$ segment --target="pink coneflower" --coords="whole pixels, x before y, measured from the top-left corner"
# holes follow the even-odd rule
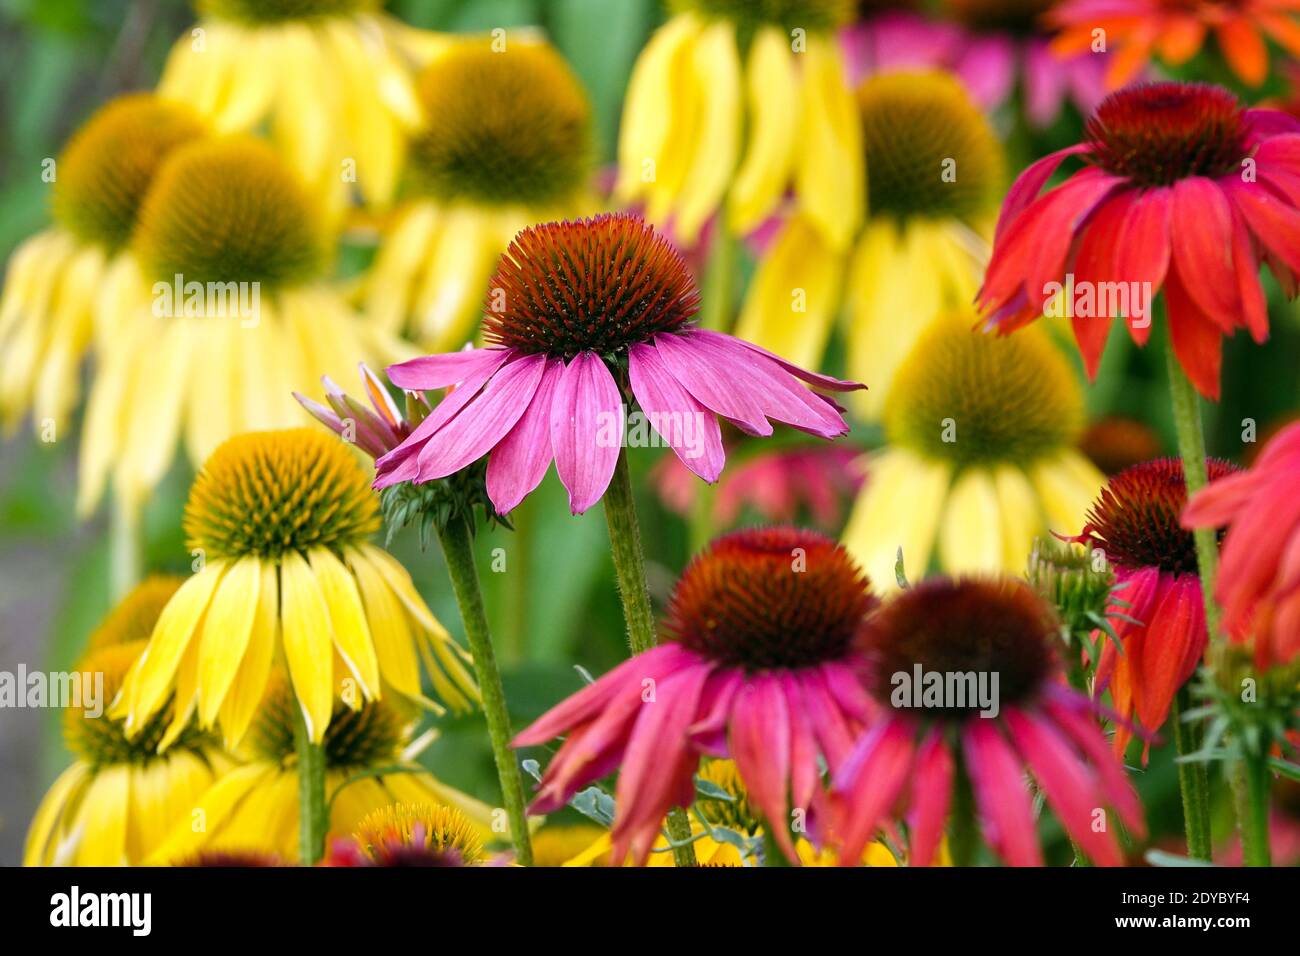
[[[1132,466],[1111,479],[1089,512],[1081,533],[1072,539],[1090,548],[1101,548],[1122,587],[1107,613],[1123,650],[1107,640],[1097,663],[1095,693],[1110,691],[1114,710],[1124,721],[1117,722],[1113,741],[1117,755],[1123,755],[1132,736],[1129,719],[1153,733],[1166,722],[1176,692],[1189,680],[1203,657],[1208,639],[1196,548],[1192,533],[1178,524],[1187,499],[1182,460],[1162,458]],[[1238,469],[1228,462],[1211,458],[1207,463],[1209,481],[1216,482]]]
[[[1288,426],[1269,442],[1249,470],[1225,478],[1198,493],[1181,516],[1185,527],[1229,527],[1224,540],[1215,596],[1224,609],[1223,627],[1232,642],[1253,641],[1255,662],[1260,669],[1287,664],[1300,655],[1300,493],[1300,424]]]
[[[489,286],[484,325],[487,348],[418,358],[387,369],[398,387],[419,390],[458,386],[399,448],[379,460],[376,489],[407,480],[420,483],[449,475],[487,455],[487,491],[498,513],[506,514],[540,483],[552,459],[569,494],[571,511],[581,514],[602,497],[614,473],[623,439],[625,382],[653,427],[695,474],[712,483],[720,473],[725,459],[716,414],[752,435],[771,435],[773,420],[831,440],[849,431],[838,405],[798,381],[840,392],[864,386],[809,372],[745,341],[693,326],[699,300],[697,289],[679,253],[640,218],[621,213],[589,219],[532,226],[514,238]]]
[[[819,756],[833,770],[844,760],[867,713],[868,702],[858,680],[855,641],[876,601],[862,572],[838,544],[812,531],[778,528],[736,532],[717,539],[688,566],[674,591],[662,644],[633,658],[548,712],[515,739],[515,747],[541,744],[561,735],[567,736],[546,771],[532,810],[543,814],[559,809],[582,787],[618,769],[612,859],[646,860],[668,810],[694,802],[694,775],[702,755],[733,758],[750,797],[788,858],[797,859],[789,831],[791,807],[808,809],[820,789]]]
[[[1128,828],[1142,830],[1141,808],[1124,772],[1092,718],[1093,703],[1064,684],[1054,649],[1059,626],[1051,609],[1025,583],[1011,579],[930,579],[899,593],[868,620],[863,637],[868,664],[867,686],[882,712],[834,776],[831,798],[834,837],[839,842],[840,859],[854,859],[899,804],[907,811],[914,866],[933,861],[949,816],[954,787],[969,782],[980,826],[991,848],[1011,866],[1042,866],[1031,791],[1025,780],[1029,771],[1072,840],[1097,864],[1120,865],[1123,858],[1112,826],[1097,827],[1097,809],[1112,805]],[[919,667],[922,674],[959,675],[998,675],[996,714],[973,700],[915,698],[900,692],[902,674],[911,679]]]
[[[342,389],[328,377],[322,378],[329,408],[294,391],[294,398],[316,419],[347,440],[354,443],[371,457],[377,459],[392,451],[410,436],[413,429],[432,409],[421,392],[406,392],[409,408],[405,412],[399,408],[379,378],[364,362],[359,364],[360,375],[371,409],[344,393]]]
[[[1024,97],[1025,116],[1033,127],[1044,128],[1055,122],[1068,98],[1082,114],[1089,115],[1104,96],[1103,78],[1108,57],[1088,52],[1066,56],[1052,53],[1049,36],[1037,17],[1050,3],[995,4],[956,2],[948,3],[953,19],[935,20],[914,12],[896,11],[874,16],[840,32],[850,82],[855,86],[867,76],[880,72],[938,68],[956,74],[975,102],[987,111],[1001,107],[1014,93],[1018,76]],[[988,6],[1015,7],[1001,12],[986,10]]]
[[[835,445],[831,446],[802,446],[760,453],[734,467],[720,482],[712,506],[712,520],[719,528],[733,525],[746,509],[751,509],[766,522],[780,524],[792,523],[805,511],[816,526],[828,532],[836,529],[842,519],[845,503],[856,495],[864,480],[863,454],[857,449]],[[693,507],[699,487],[678,459],[666,456],[656,467],[652,480],[661,498],[668,507],[687,516]]]
[[[1289,294],[1295,294],[1300,266],[1300,122],[1279,111],[1244,109],[1230,92],[1207,84],[1158,83],[1125,88],[1107,97],[1087,123],[1085,141],[1038,160],[1022,173],[1006,197],[996,232],[994,250],[978,300],[989,327],[1008,334],[1057,306],[1055,293],[1071,279],[1073,290],[1094,290],[1094,297],[1066,303],[1089,376],[1095,377],[1112,318],[1122,313],[1136,343],[1144,346],[1151,330],[1151,297],[1163,289],[1173,350],[1188,378],[1208,398],[1218,397],[1222,338],[1245,326],[1257,342],[1268,336],[1268,314],[1257,270],[1266,262]],[[1086,167],[1040,197],[1040,191],[1068,156],[1080,156]],[[1097,302],[1103,290],[1109,301]]]

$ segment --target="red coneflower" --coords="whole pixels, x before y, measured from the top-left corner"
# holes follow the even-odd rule
[[[845,392],[864,386],[808,372],[742,340],[693,326],[700,296],[681,257],[671,244],[636,216],[612,214],[579,221],[548,223],[521,231],[503,256],[488,291],[484,325],[488,348],[422,357],[388,368],[392,382],[412,391],[458,386],[397,449],[378,460],[377,489],[408,480],[420,483],[447,476],[488,455],[487,492],[498,512],[506,514],[539,484],[553,458],[575,514],[584,512],[602,497],[614,473],[623,439],[625,381],[653,427],[692,471],[710,483],[718,478],[725,458],[716,413],[751,435],[771,435],[774,420],[831,440],[849,431],[836,403],[799,383]]]
[[[1246,109],[1227,90],[1203,84],[1157,83],[1126,88],[1108,96],[1088,122],[1085,141],[1038,160],[1022,173],[1006,197],[996,232],[994,251],[978,299],[988,327],[1007,334],[1041,316],[1061,285],[1095,292],[1089,309],[1071,309],[1074,333],[1090,377],[1095,377],[1112,318],[1123,313],[1135,342],[1144,346],[1150,334],[1150,296],[1163,289],[1173,351],[1195,388],[1210,399],[1218,396],[1222,337],[1244,326],[1258,342],[1268,336],[1268,315],[1257,269],[1266,262],[1289,295],[1295,293],[1300,266],[1300,122],[1279,111]],[[1068,156],[1080,156],[1086,167],[1040,197],[1040,191]]]
[[[877,604],[862,573],[841,546],[817,533],[789,528],[738,531],[717,539],[686,568],[673,594],[662,645],[638,655],[548,712],[514,739],[515,747],[538,745],[563,734],[567,737],[548,767],[532,810],[545,814],[560,808],[582,787],[618,769],[612,859],[644,862],[659,834],[660,822],[673,806],[690,806],[695,794],[694,776],[702,755],[732,758],[755,806],[790,860],[797,859],[789,827],[791,807],[808,809],[820,787],[819,755],[832,770],[843,762],[869,707],[855,672],[859,659],[854,644],[866,617]]]
[[[1203,656],[1208,638],[1194,536],[1178,524],[1187,496],[1182,460],[1162,458],[1132,466],[1111,479],[1089,512],[1081,534],[1070,539],[1103,551],[1114,570],[1117,583],[1126,583],[1107,612],[1123,650],[1108,641],[1099,655],[1095,691],[1099,695],[1109,688],[1116,713],[1126,720],[1135,719],[1144,728],[1153,732],[1165,723],[1176,692],[1189,680]],[[1212,458],[1207,463],[1211,483],[1237,470],[1233,464]],[[1132,736],[1131,728],[1117,721],[1113,743],[1117,754],[1122,756]]]
[[[1272,39],[1293,56],[1300,56],[1300,24],[1294,15],[1300,8],[1298,0],[1068,0],[1049,13],[1050,22],[1063,29],[1053,45],[1060,56],[1092,53],[1099,29],[1111,42],[1113,55],[1105,77],[1112,88],[1127,84],[1155,55],[1171,66],[1182,65],[1198,54],[1211,30],[1228,65],[1243,82],[1257,87],[1267,78],[1269,58],[1265,37]]]
[[[1249,471],[1227,477],[1195,495],[1181,518],[1185,527],[1229,527],[1223,545],[1220,571],[1214,594],[1224,610],[1223,626],[1230,639],[1239,643],[1253,638],[1256,665],[1262,669],[1291,662],[1300,654],[1300,493],[1300,424],[1288,426],[1269,442]]]
[[[932,578],[899,593],[870,618],[864,630],[868,688],[882,711],[834,776],[831,806],[841,859],[854,859],[899,802],[908,810],[913,865],[928,865],[938,849],[956,786],[970,784],[981,828],[991,848],[1011,866],[1042,866],[1031,792],[1024,776],[1030,771],[1069,835],[1092,860],[1102,865],[1120,865],[1123,858],[1112,827],[1096,828],[1096,809],[1112,805],[1128,828],[1141,831],[1143,824],[1136,795],[1092,718],[1092,702],[1063,683],[1054,648],[1058,627],[1052,609],[1024,583],[1008,578]],[[945,699],[936,706],[921,706],[909,695],[898,695],[900,673],[911,677],[919,666],[922,674],[979,675],[998,675],[996,716],[972,700]]]

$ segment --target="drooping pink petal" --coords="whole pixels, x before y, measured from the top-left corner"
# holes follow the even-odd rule
[[[1185,373],[1200,394],[1213,401],[1218,401],[1220,394],[1220,374],[1222,359],[1222,334],[1220,328],[1202,312],[1191,297],[1176,265],[1171,265],[1164,287],[1170,339],[1176,357]]]
[[[537,391],[547,359],[540,355],[528,355],[506,364],[492,376],[474,402],[430,437],[418,453],[419,471],[416,481],[423,482],[451,475],[484,456],[502,440],[516,424]]]
[[[654,346],[645,343],[635,345],[629,350],[628,363],[630,385],[642,411],[686,467],[709,483],[715,482],[721,473],[725,460],[720,427],[715,416],[691,395],[667,369]]]
[[[804,670],[799,677],[805,709],[816,734],[818,743],[831,772],[835,773],[853,751],[856,727],[852,727],[826,685],[820,668]]]
[[[966,771],[969,775],[985,835],[991,847],[1011,866],[1042,866],[1042,858],[1030,799],[1019,760],[996,726],[996,721],[975,717],[966,721],[961,732]]]
[[[746,340],[705,329],[694,329],[691,334],[707,339],[726,339],[736,343],[771,360],[793,376],[817,388],[833,391],[844,392],[867,389],[866,384],[850,380],[843,380],[805,369],[768,350]]]
[[[913,765],[915,727],[912,719],[895,715],[878,722],[858,744],[853,754],[836,773],[833,783],[831,803],[835,820],[834,831],[839,844],[840,865],[855,865],[860,859],[864,848],[902,791]]]
[[[565,734],[568,730],[595,717],[616,697],[622,694],[627,686],[634,687],[638,696],[641,691],[641,681],[648,678],[660,680],[682,668],[698,664],[702,658],[673,641],[650,649],[620,664],[611,671],[558,704],[516,735],[512,742],[514,748],[539,745]]]
[[[1025,292],[1029,297],[1040,296],[1049,283],[1061,280],[1065,276],[1067,256],[1081,228],[1098,206],[1116,190],[1124,188],[1124,181],[1118,177],[1107,175],[1090,166],[1044,197],[1044,208],[1033,231],[1025,276]]]
[[[727,753],[727,731],[730,719],[732,702],[736,693],[745,680],[744,671],[731,668],[718,668],[713,672],[701,695],[700,708],[701,718],[688,728],[687,732],[696,748],[711,756],[724,757]]]
[[[1266,298],[1259,277],[1259,264],[1252,239],[1241,214],[1233,209],[1233,239],[1232,250],[1238,293],[1241,303],[1241,316],[1244,324],[1256,342],[1261,344],[1268,339],[1269,325]]]
[[[729,743],[732,758],[754,804],[764,816],[771,834],[790,860],[798,859],[790,835],[787,794],[790,777],[791,728],[787,702],[778,678],[769,673],[761,673],[739,689],[733,701]]]
[[[1006,230],[1035,199],[1066,158],[1088,152],[1090,147],[1086,144],[1079,144],[1054,152],[1030,165],[1018,176],[1005,197],[995,231],[995,244],[1002,242]]]
[[[1203,604],[1198,575],[1182,573],[1167,583],[1163,597],[1150,619],[1142,652],[1142,695],[1137,708],[1138,717],[1144,727],[1154,731],[1164,723],[1176,692],[1189,677],[1203,653],[1207,638]]]
[[[1232,334],[1240,308],[1237,279],[1233,266],[1233,211],[1221,188],[1208,178],[1198,176],[1180,180],[1173,188],[1171,227],[1174,257],[1179,273],[1197,279],[1185,288],[1202,313],[1227,334]]]
[[[1117,313],[1115,309],[1102,309],[1101,294],[1117,280],[1113,274],[1114,252],[1120,228],[1133,201],[1133,194],[1126,192],[1118,194],[1100,207],[1083,231],[1074,264],[1076,289],[1092,288],[1094,295],[1093,309],[1080,309],[1074,301],[1068,303],[1074,333],[1089,379],[1095,380],[1112,321]]]
[[[635,863],[643,863],[657,838],[661,822],[681,792],[681,769],[686,766],[689,778],[691,763],[682,758],[689,745],[686,729],[696,719],[698,701],[711,669],[707,664],[683,669],[654,684],[652,696],[642,704],[625,753],[615,793],[616,816],[612,833],[612,860],[622,861],[630,849]]]
[[[535,393],[516,424],[491,452],[486,473],[486,490],[498,514],[507,514],[540,484],[553,458],[550,430],[552,400],[564,368],[560,359],[547,359]]]
[[[582,514],[602,497],[613,475],[623,443],[623,413],[622,396],[616,383],[600,357],[590,352],[582,352],[573,358],[563,371],[552,402],[550,434],[558,474],[569,494],[570,509],[573,514]]]
[[[1088,704],[1087,699],[1079,698],[1072,706],[1062,694],[1054,693],[1048,695],[1044,705],[1046,712],[1091,761],[1098,774],[1108,802],[1116,809],[1125,825],[1140,838],[1145,832],[1141,806],[1136,792],[1121,763],[1113,754],[1096,722],[1082,710]]]
[[[1112,273],[1118,280],[1137,284],[1144,292],[1148,307],[1164,283],[1172,253],[1170,230],[1172,189],[1158,188],[1143,192],[1135,198],[1120,229],[1114,252],[1115,259]],[[1152,315],[1147,314],[1144,324],[1130,321],[1128,325],[1131,336],[1141,346],[1149,339]]]
[[[791,672],[786,671],[777,677],[784,695],[790,720],[790,793],[795,807],[808,811],[819,785],[818,749],[808,712],[804,709],[802,691],[797,677]]]
[[[424,391],[443,388],[464,382],[476,373],[486,371],[489,375],[511,357],[512,349],[497,347],[490,347],[417,357],[408,361],[388,366],[386,372],[391,382],[399,388]]]
[[[1056,815],[1072,838],[1095,863],[1105,866],[1122,866],[1123,858],[1113,831],[1109,825],[1097,828],[1098,813],[1105,814],[1097,781],[1088,766],[1050,724],[1034,713],[1015,707],[1006,707],[1001,717],[1010,730],[1017,747],[1030,765]]]
[[[709,350],[692,347],[689,337],[683,334],[663,334],[655,336],[653,344],[668,371],[690,394],[706,407],[730,420],[747,433],[759,436],[770,436],[773,431],[756,396],[736,387],[729,363],[719,360],[719,356]]]
[[[942,726],[936,725],[929,733],[919,749],[911,782],[912,788],[911,814],[909,819],[912,835],[910,865],[923,867],[931,865],[941,844],[951,796],[954,765],[952,756],[945,742]]]
[[[1013,41],[1008,37],[996,34],[966,37],[955,65],[955,72],[976,103],[986,110],[994,108],[1006,100],[1014,85],[1016,69],[1016,50]]]

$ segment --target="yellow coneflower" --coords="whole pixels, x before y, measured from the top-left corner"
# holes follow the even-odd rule
[[[250,132],[265,126],[292,166],[314,192],[340,207],[353,181],[366,202],[385,204],[393,194],[403,157],[404,129],[419,120],[411,76],[445,42],[441,36],[412,28],[382,12],[380,0],[194,0],[199,22],[174,45],[158,87],[160,95],[191,104],[223,133]]]
[[[1105,480],[1075,446],[1085,421],[1082,395],[1074,370],[1045,333],[1001,339],[973,331],[973,319],[954,314],[931,325],[902,364],[883,414],[887,447],[872,460],[869,479],[844,532],[844,543],[876,582],[895,582],[896,555],[901,546],[908,576],[919,579],[926,570],[937,538],[939,566],[949,571],[1022,571],[1036,535],[1055,530],[1065,533],[1082,525],[1088,507]]]
[[[672,0],[673,16],[650,40],[632,70],[620,133],[618,195],[622,201],[645,201],[650,220],[670,226],[676,240],[692,246],[702,226],[725,203],[729,228],[736,233],[752,230],[776,209],[787,189],[793,187],[798,208],[835,249],[845,247],[860,223],[863,185],[861,135],[833,31],[853,19],[853,0]]]
[[[754,278],[736,332],[802,366],[817,367],[843,300],[847,305],[848,369],[854,379],[868,383],[870,390],[854,397],[859,413],[870,418],[879,417],[899,365],[928,326],[942,314],[970,303],[979,287],[999,198],[1004,166],[1001,147],[987,120],[956,79],[944,73],[885,73],[866,79],[857,92],[869,183],[867,203],[870,217],[851,254],[840,256],[802,215],[791,216],[774,239]]]
[[[76,761],[56,779],[38,807],[29,830],[23,857],[24,865],[118,866],[140,864],[161,844],[169,828],[183,820],[187,827],[195,799],[217,779],[230,764],[216,752],[216,741],[187,724],[166,753],[159,755],[156,748],[172,717],[165,708],[129,738],[121,721],[87,708],[84,694],[80,706],[66,708],[63,723],[64,740]],[[77,671],[84,684],[102,679],[101,705],[112,699],[127,671],[146,646],[144,640],[105,645],[86,656]]]
[[[471,335],[496,263],[516,233],[535,222],[574,217],[590,210],[593,149],[590,106],[581,85],[561,56],[548,44],[526,36],[509,40],[502,50],[483,37],[459,40],[434,59],[416,80],[425,121],[412,136],[407,174],[409,196],[394,212],[364,288],[366,311],[380,327],[395,333],[404,331],[432,352],[458,349]]]
[[[312,741],[324,739],[337,695],[352,703],[380,698],[384,683],[405,697],[441,709],[421,694],[418,654],[441,700],[456,710],[467,709],[478,694],[465,662],[470,659],[429,611],[403,566],[367,540],[382,524],[366,473],[344,444],[314,428],[240,435],[223,443],[204,465],[191,490],[183,522],[189,545],[205,563],[169,600],[150,638],[149,648],[129,675],[113,710],[125,716],[130,733],[144,727],[175,689],[178,715],[173,730],[196,709],[201,727],[220,726],[228,746],[234,747],[246,732],[270,679],[273,658],[282,653]]]
[[[594,824],[557,825],[548,823],[531,836],[534,867],[589,866],[609,866],[608,831]],[[598,851],[587,858],[588,850],[604,840],[604,852]]]
[[[94,337],[96,309],[118,306],[105,290],[114,287],[143,198],[161,162],[176,146],[202,136],[206,130],[197,115],[183,105],[166,102],[148,94],[133,94],[116,99],[100,109],[75,134],[50,170],[53,180],[51,203],[55,225],[20,244],[11,258],[0,303],[0,423],[11,434],[30,410],[35,420],[61,431],[80,394],[79,365]],[[116,326],[116,316],[108,315],[105,324]]]
[[[114,645],[148,640],[163,608],[184,582],[183,578],[174,575],[154,574],[144,579],[114,607],[90,636],[87,643],[87,650],[91,652]]]
[[[370,814],[395,803],[454,808],[457,812],[442,832],[467,847],[492,839],[492,808],[442,783],[415,761],[419,751],[431,740],[427,735],[412,741],[416,713],[397,698],[366,702],[357,710],[339,702],[324,736],[325,785],[329,816],[328,838],[345,838],[357,831]],[[148,861],[152,864],[174,864],[205,850],[256,851],[295,860],[298,854],[299,822],[299,779],[294,739],[294,693],[285,673],[276,669],[239,755],[247,760],[193,799],[191,805],[205,825],[196,829],[187,820],[173,827]]]
[[[329,239],[313,201],[269,146],[252,138],[208,139],[179,148],[164,162],[143,202],[133,240],[134,255],[123,263],[122,276],[111,290],[116,326],[105,331],[83,430],[78,509],[85,514],[95,508],[111,475],[118,501],[130,508],[143,500],[168,470],[180,436],[196,467],[226,438],[244,431],[287,426],[302,421],[292,390],[306,388],[318,395],[320,375],[347,376],[362,357],[395,358],[400,348],[363,323],[325,281]]]

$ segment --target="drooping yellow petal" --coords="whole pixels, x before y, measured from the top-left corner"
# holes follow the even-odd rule
[[[366,278],[365,291],[365,310],[369,321],[388,332],[399,335],[406,328],[408,314],[413,308],[418,279],[429,249],[433,246],[440,224],[440,206],[428,201],[416,201],[395,211],[396,221],[377,251],[374,262]]]
[[[1054,457],[1041,462],[1029,469],[1030,480],[1037,491],[1048,522],[1048,530],[1067,535],[1078,534],[1086,519],[1086,512],[1105,483],[1104,476],[1075,449],[1066,449]]]
[[[998,501],[998,509],[1001,520],[1003,548],[1002,569],[1010,573],[1023,571],[1035,538],[1045,527],[1037,495],[1025,474],[1019,467],[1004,464],[996,467],[992,473]]]
[[[634,65],[626,93],[618,146],[619,174],[615,193],[621,202],[630,202],[642,197],[653,183],[665,182],[663,177],[685,164],[669,162],[671,153],[684,154],[686,145],[677,138],[688,129],[692,99],[683,95],[691,46],[700,29],[700,23],[692,14],[672,18],[650,38]]]
[[[746,153],[729,192],[728,205],[729,228],[738,235],[752,231],[772,212],[790,180],[798,133],[798,82],[788,38],[778,27],[767,25],[758,30],[751,45],[745,70],[750,120]]]
[[[801,119],[799,148],[797,152],[796,185],[800,207],[823,232],[834,247],[842,249],[848,246],[862,221],[867,170],[864,175],[861,121],[852,91],[843,78],[843,67],[833,36],[808,35],[806,51],[802,55]]]
[[[306,560],[296,550],[285,553],[281,563],[281,613],[284,650],[294,691],[307,723],[310,738],[314,743],[322,740],[332,712],[333,700],[332,647],[328,608],[319,584]]]
[[[871,419],[878,419],[898,368],[929,325],[940,315],[942,304],[940,288],[927,255],[925,233],[910,223],[905,229],[890,219],[880,219],[869,224],[853,255],[846,284],[849,309],[849,370],[851,378],[867,383],[868,390],[855,393],[853,399],[861,415]]]
[[[72,260],[63,275],[49,332],[49,338],[36,375],[33,396],[33,416],[36,421],[50,420],[60,433],[80,393],[79,368],[93,332],[93,306],[98,287],[104,276],[106,263],[103,251],[96,246],[81,250]]]
[[[88,787],[80,809],[80,840],[76,851],[75,866],[126,866],[127,822],[132,797],[130,783],[131,765],[125,764],[103,767],[95,774]]]
[[[693,245],[703,224],[717,210],[731,180],[738,160],[741,131],[740,65],[733,26],[725,21],[717,21],[706,27],[695,45],[690,65],[702,106],[690,142],[690,158],[677,202],[673,227],[675,237],[684,245]]]
[[[355,579],[341,561],[326,548],[314,548],[308,553],[309,561],[326,603],[335,647],[358,683],[365,699],[372,700],[380,697],[380,681],[379,666],[365,612]]]
[[[211,559],[201,571],[186,580],[163,608],[146,647],[127,674],[117,702],[113,706],[111,716],[124,717],[128,734],[139,731],[147,720],[161,707],[173,689],[173,681],[182,659],[191,643],[196,643],[198,626],[225,569],[224,562]]]
[[[985,571],[991,572],[1001,569],[1004,553],[997,494],[991,474],[982,467],[968,467],[958,475],[952,486],[939,528],[940,557],[943,568],[951,572]]]
[[[214,126],[221,133],[233,133],[251,130],[261,122],[269,112],[274,99],[276,70],[259,65],[278,53],[270,34],[257,30],[247,30],[241,34],[241,52],[245,64],[259,64],[258,68],[246,68],[233,70],[223,98],[213,117]]]
[[[277,568],[268,561],[260,566],[261,580],[258,589],[258,602],[247,644],[236,674],[221,705],[219,717],[223,738],[228,749],[234,750],[242,739],[259,707],[269,679],[279,631],[279,593]]]
[[[415,698],[421,694],[419,667],[414,640],[404,612],[395,595],[386,583],[381,573],[357,549],[350,549],[344,554],[359,586],[374,643],[379,668],[384,680],[405,696]]]
[[[902,549],[906,572],[912,580],[920,579],[928,568],[938,525],[952,476],[951,465],[926,459],[905,449],[894,448],[873,457],[869,462],[867,482],[856,503],[842,537],[844,545],[868,574],[875,589],[889,590],[897,587],[895,571],[898,550]]]
[[[338,107],[336,91],[339,78],[325,68],[316,36],[310,27],[297,23],[287,23],[279,26],[277,42],[279,78],[277,84],[278,95],[273,115],[272,130],[291,166],[311,184],[319,185],[321,174],[331,166],[330,151],[334,143],[331,120]],[[335,175],[329,175],[330,180],[341,179]]]
[[[131,781],[132,807],[128,829],[128,858],[136,863],[148,858],[167,838],[173,828],[179,824],[195,825],[194,807],[214,781],[214,770],[204,758],[189,750],[181,749],[169,755],[168,759],[155,761],[134,768]]]
[[[827,246],[820,231],[798,214],[787,222],[761,262],[746,297],[735,334],[739,337],[762,346],[801,366],[819,368],[840,299],[844,259]]]
[[[462,347],[470,337],[475,320],[481,313],[488,284],[500,255],[506,249],[492,215],[467,204],[455,204],[444,208],[434,242],[425,250],[427,257],[421,283],[415,291],[414,306],[414,332],[417,340],[435,351],[451,351]]]
[[[124,409],[125,442],[114,475],[120,494],[143,497],[148,495],[166,473],[174,459],[182,410],[188,403],[186,397],[192,389],[191,347],[193,341],[192,330],[184,321],[167,319],[158,324],[142,323],[143,328],[153,331],[155,341],[138,343],[146,352],[137,356]]]
[[[215,592],[205,620],[198,659],[199,720],[204,727],[212,726],[235,678],[247,649],[260,601],[259,593],[263,577],[260,559],[250,555],[240,559],[229,569]]]
[[[197,708],[198,694],[199,657],[201,645],[201,636],[192,639],[187,647],[176,672],[174,699],[170,723],[157,746],[157,752],[161,754],[170,748],[190,724]],[[203,630],[203,625],[201,621],[198,629],[200,636]]]
[[[48,866],[54,863],[60,832],[66,822],[65,815],[78,798],[89,773],[88,764],[78,761],[60,774],[40,802],[31,822],[25,842],[22,861],[23,866]]]
[[[164,865],[177,862],[201,849],[221,828],[241,801],[251,792],[265,785],[277,772],[274,766],[263,763],[253,763],[227,771],[195,800],[190,814],[174,823],[164,841],[144,861],[145,865]]]

